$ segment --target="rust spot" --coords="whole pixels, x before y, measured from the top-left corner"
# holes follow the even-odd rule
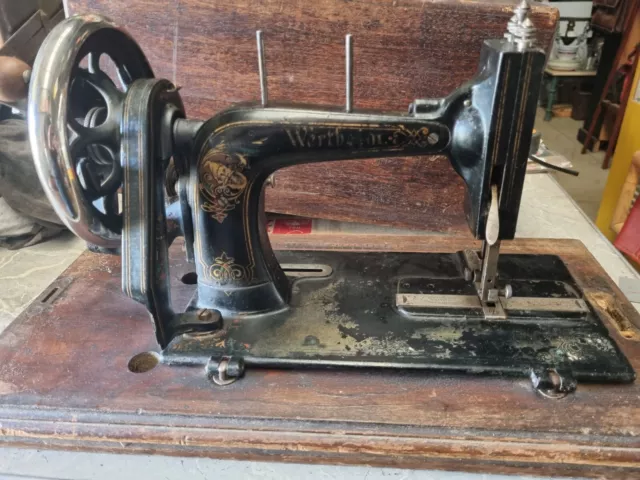
[[[624,338],[631,340],[640,341],[640,335],[635,327],[618,307],[615,297],[611,294],[600,292],[586,292],[585,296],[589,302],[597,308],[616,328]]]

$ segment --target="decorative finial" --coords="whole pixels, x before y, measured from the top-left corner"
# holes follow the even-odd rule
[[[511,42],[516,44],[521,51],[534,46],[535,40],[535,27],[528,16],[530,9],[527,0],[523,0],[514,8],[514,14],[509,21],[507,27],[508,32],[504,36]]]

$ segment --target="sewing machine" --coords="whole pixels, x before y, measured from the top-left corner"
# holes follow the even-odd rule
[[[149,361],[173,365],[202,365],[211,381],[223,386],[241,378],[246,368],[373,368],[454,371],[531,377],[535,387],[546,396],[562,396],[574,390],[578,381],[632,382],[636,375],[562,261],[554,255],[500,254],[500,243],[514,238],[545,55],[535,44],[535,31],[525,1],[517,7],[502,39],[485,40],[476,76],[444,99],[414,99],[406,113],[367,112],[353,107],[352,37],[346,36],[346,105],[330,109],[304,105],[280,105],[268,97],[263,34],[257,32],[260,102],[232,106],[204,122],[187,119],[177,89],[169,80],[157,79],[135,40],[100,16],[73,16],[54,29],[42,46],[31,75],[29,101],[30,140],[40,180],[52,204],[69,229],[100,251],[119,252],[122,258],[122,289],[126,295],[147,306],[162,353],[131,359],[130,370],[142,372]],[[263,195],[278,169],[300,163],[445,154],[466,185],[465,212],[470,231],[483,247],[451,253],[347,253],[323,251],[272,251],[265,226]],[[182,281],[196,286],[192,299],[183,313],[172,308],[168,248],[178,237],[184,237],[184,253],[195,270]],[[105,55],[114,61],[111,72],[100,61]]]

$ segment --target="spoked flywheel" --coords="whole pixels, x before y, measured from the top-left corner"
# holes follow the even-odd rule
[[[120,246],[122,219],[120,195],[123,177],[120,156],[120,130],[123,106],[127,90],[135,80],[154,76],[147,60],[136,42],[106,19],[93,15],[71,17],[61,23],[48,35],[37,56],[30,81],[28,116],[30,143],[37,171],[44,189],[55,210],[70,230],[88,242],[101,247],[112,248]]]

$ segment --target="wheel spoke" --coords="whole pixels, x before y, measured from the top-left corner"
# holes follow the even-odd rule
[[[79,134],[69,145],[69,153],[72,160],[77,159],[79,155],[86,147],[89,143],[86,138]]]
[[[123,224],[122,215],[105,214],[101,212],[93,206],[94,211],[102,223],[113,232],[121,233]]]
[[[111,107],[113,103],[123,98],[124,94],[118,89],[109,76],[100,70],[94,72],[90,72],[80,68],[78,75],[87,83],[93,87],[104,99],[108,107]]]
[[[89,201],[94,201],[98,199],[102,196],[100,192],[100,183],[92,169],[88,160],[84,158],[78,162],[77,173],[83,185],[83,189],[86,197]]]
[[[108,148],[114,144],[113,131],[107,125],[103,125],[93,128],[85,127],[80,125],[77,123],[71,127],[75,132],[77,136],[69,143],[69,150],[71,158],[75,159],[90,145],[94,144],[103,145]]]
[[[109,148],[102,144],[92,144],[87,146],[87,152],[89,157],[92,161],[98,165],[105,166],[110,166],[114,161],[114,154]]]
[[[133,82],[132,76],[125,65],[116,65],[116,69],[119,80],[122,86],[127,91]]]
[[[118,194],[117,190],[110,195],[106,195],[103,199],[103,204],[106,215],[111,217],[120,215],[119,209]]]
[[[106,178],[100,179],[93,163],[89,158],[81,158],[78,162],[77,169],[76,169],[87,198],[91,201],[106,197],[110,197],[117,193],[122,183],[122,169],[119,162],[115,162],[111,165],[111,169]]]
[[[88,63],[88,71],[93,74],[94,73],[98,72],[100,69],[99,63],[100,55],[102,54],[95,52],[90,52],[87,57]]]
[[[76,118],[68,118],[67,122],[72,131],[78,136],[87,129],[84,127]]]
[[[120,162],[114,160],[112,165],[112,169],[107,178],[102,182],[100,186],[100,190],[101,196],[107,196],[116,193],[122,183],[123,178]]]

